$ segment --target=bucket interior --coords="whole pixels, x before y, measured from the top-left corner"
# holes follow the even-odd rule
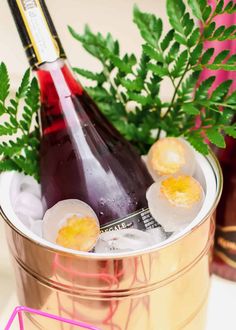
[[[221,191],[222,180],[220,168],[215,158],[211,155],[205,157],[196,152],[196,158],[198,166],[194,176],[201,184],[205,193],[205,199],[202,207],[200,211],[190,224],[184,229],[172,235],[168,238],[160,243],[148,247],[144,249],[130,252],[115,253],[116,258],[123,257],[130,255],[140,254],[161,248],[179,239],[187,234],[196,226],[203,221],[217,204]],[[16,172],[8,172],[0,174],[0,204],[3,214],[7,219],[8,222],[21,234],[27,237],[37,243],[54,250],[81,255],[88,256],[95,258],[104,258],[104,253],[93,253],[76,251],[59,246],[44,239],[38,236],[26,227],[18,217],[13,210],[11,194],[13,183],[16,176]],[[114,257],[114,254],[106,254],[106,258],[110,258]]]

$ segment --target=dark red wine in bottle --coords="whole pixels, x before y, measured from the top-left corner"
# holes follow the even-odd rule
[[[152,180],[144,164],[134,148],[127,142],[103,115],[90,97],[76,80],[65,60],[65,54],[62,47],[44,1],[30,0],[8,0],[20,35],[31,65],[36,72],[39,82],[41,94],[41,110],[40,115],[42,132],[40,158],[42,195],[45,209],[49,208],[59,201],[73,198],[81,200],[90,205],[97,214],[103,231],[133,227],[143,230],[159,226],[157,222],[152,218],[147,207],[146,190],[152,184]]]
[[[217,150],[217,154],[222,168],[224,179],[224,184],[222,197],[218,206],[216,216],[216,230],[213,265],[213,271],[220,276],[231,280],[236,281],[236,140],[228,136],[226,140],[227,145],[226,149]]]

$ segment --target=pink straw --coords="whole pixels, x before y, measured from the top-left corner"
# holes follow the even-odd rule
[[[101,329],[85,323],[84,322],[80,322],[73,320],[71,320],[44,312],[23,306],[19,306],[14,309],[14,310],[4,330],[10,330],[13,323],[16,317],[17,316],[18,316],[19,324],[19,330],[26,330],[23,323],[22,312],[24,312],[39,315],[46,318],[53,319],[62,323],[67,324],[74,325],[85,329],[94,330],[101,330]]]

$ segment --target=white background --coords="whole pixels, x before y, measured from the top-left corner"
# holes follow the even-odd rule
[[[99,69],[98,63],[82,50],[78,43],[71,38],[67,29],[67,25],[74,27],[77,31],[82,32],[84,24],[89,23],[93,31],[99,31],[103,33],[110,32],[121,41],[121,49],[139,54],[140,51],[141,39],[137,30],[132,21],[132,8],[134,3],[138,4],[142,10],[150,11],[162,17],[166,25],[167,23],[165,12],[165,0],[54,0],[47,0],[47,2],[65,49],[72,65],[76,65],[93,70]],[[0,0],[0,61],[4,61],[8,66],[10,75],[12,79],[12,87],[14,90],[28,64],[8,8],[6,0]],[[236,330],[236,284],[213,277],[210,299],[207,330]],[[3,224],[0,224],[0,240],[1,244],[0,255],[0,328],[1,330],[12,309],[17,303],[14,291],[14,284],[13,276],[6,245],[4,238]],[[162,91],[162,95],[165,99],[169,98],[170,90],[170,86],[166,85]]]

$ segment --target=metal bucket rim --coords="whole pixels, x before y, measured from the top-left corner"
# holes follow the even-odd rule
[[[43,248],[54,253],[59,253],[66,256],[71,257],[77,257],[95,259],[99,260],[110,259],[122,259],[151,253],[158,250],[161,250],[181,240],[192,232],[197,228],[203,224],[215,210],[220,199],[223,187],[223,176],[220,165],[216,157],[212,151],[210,151],[209,155],[205,156],[208,161],[215,176],[216,182],[216,193],[213,204],[205,214],[203,218],[194,226],[188,226],[186,231],[180,235],[176,235],[174,238],[163,241],[161,245],[160,243],[149,247],[135,251],[125,252],[112,254],[96,253],[83,252],[79,251],[75,251],[58,246],[58,248],[56,248],[56,244],[51,243],[54,247],[50,246],[50,244],[46,242],[40,242],[24,233],[11,222],[4,211],[1,204],[0,207],[0,215],[9,226],[16,232],[25,239],[26,239],[32,243],[42,247]]]

